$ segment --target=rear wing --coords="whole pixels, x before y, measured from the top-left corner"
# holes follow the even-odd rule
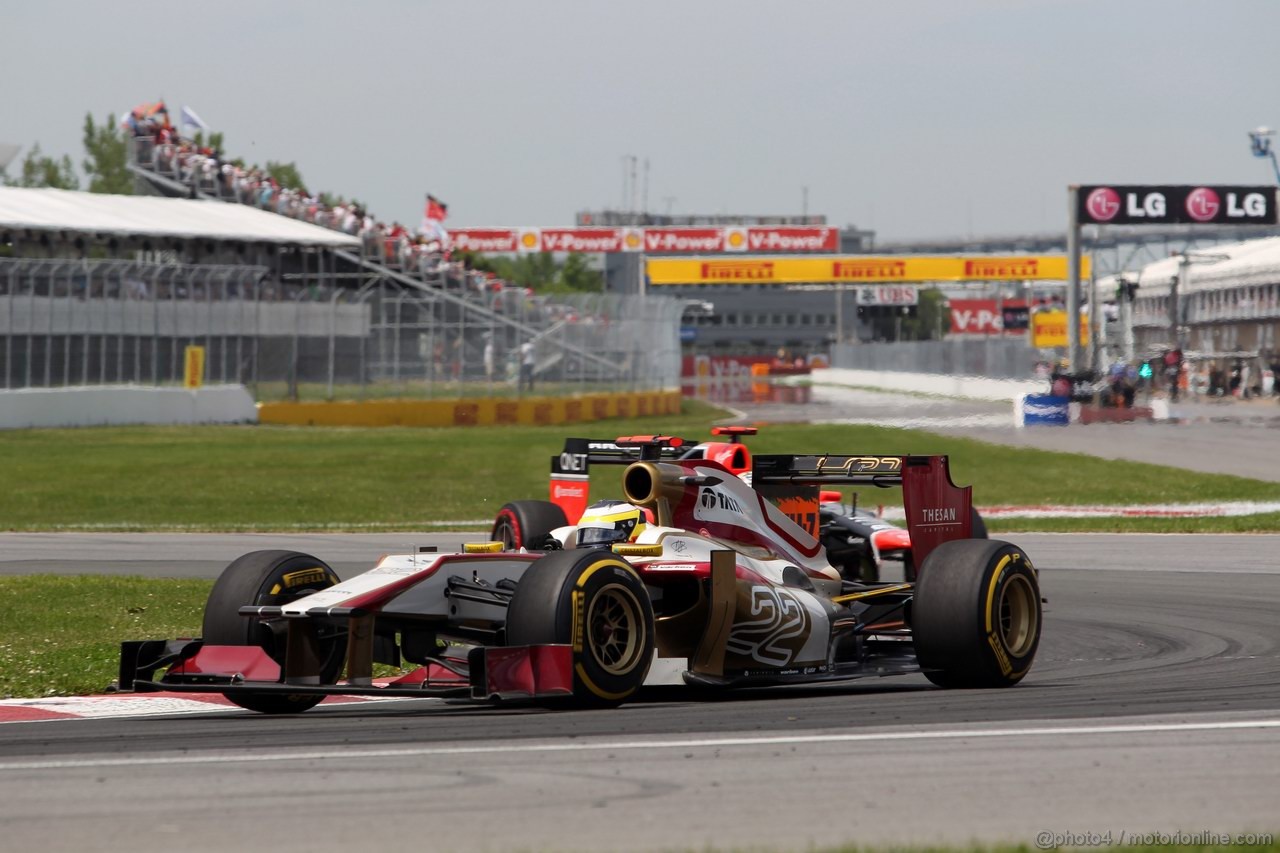
[[[589,473],[591,465],[626,465],[638,461],[673,461],[685,458],[702,446],[698,441],[673,436],[643,435],[607,439],[567,438],[560,453],[551,457],[550,501],[561,508],[570,524],[576,524],[589,502]],[[713,436],[726,437],[729,444],[737,445],[743,436],[756,434],[755,427],[724,426],[711,429]]]
[[[943,542],[971,537],[971,487],[958,487],[951,481],[947,456],[815,455],[756,455],[752,475],[752,486],[801,526],[817,535],[819,492],[823,486],[854,485],[886,487],[901,486],[915,565],[919,567],[931,551]]]
[[[626,465],[638,461],[675,461],[696,442],[670,436],[634,436],[611,439],[567,438],[560,453],[551,457],[550,500],[561,508],[570,524],[576,524],[589,502],[589,470],[592,465]]]

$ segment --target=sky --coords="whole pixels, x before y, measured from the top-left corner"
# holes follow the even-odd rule
[[[223,2],[212,4],[44,0],[7,6],[0,15],[0,74],[7,94],[0,115],[0,143],[40,144],[44,151],[80,160],[83,116],[113,117],[141,102],[163,98],[174,112],[185,103],[225,137],[227,154],[250,162],[295,161],[311,189],[361,199],[382,220],[418,224],[427,191],[449,203],[449,226],[568,225],[579,210],[645,205],[652,212],[728,214],[825,214],[833,224],[875,229],[879,241],[1036,233],[1064,230],[1069,183],[1273,183],[1271,165],[1250,155],[1247,131],[1261,125],[1280,126],[1280,3],[1273,0],[947,0],[943,1],[697,0],[491,2],[410,0]],[[640,163],[634,189],[627,188],[626,158]]]

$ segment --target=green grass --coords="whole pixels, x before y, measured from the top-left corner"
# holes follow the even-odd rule
[[[490,519],[507,500],[547,497],[548,462],[568,434],[604,437],[635,433],[666,432],[702,438],[719,411],[693,402],[680,417],[603,422],[578,426],[441,428],[144,427],[14,431],[0,434],[0,467],[8,487],[0,490],[0,528],[18,531],[93,530],[143,531],[184,529],[218,531],[421,529],[429,522]],[[1280,499],[1280,484],[1072,454],[1002,447],[924,432],[863,425],[769,425],[749,441],[755,452],[949,453],[955,482],[973,485],[976,504],[1131,504]],[[1106,519],[992,520],[991,530],[1277,530],[1280,520],[1275,514],[1223,519]],[[620,468],[609,466],[593,477],[593,495],[616,496]],[[858,498],[863,505],[900,504],[899,489],[862,489]]]
[[[123,577],[73,576],[42,576],[0,577],[0,697],[85,694],[101,692],[117,675],[121,640],[172,638],[200,635],[202,612],[213,582],[206,580],[155,580]]]

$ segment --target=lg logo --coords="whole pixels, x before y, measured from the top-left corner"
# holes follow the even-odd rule
[[[1216,192],[1209,188],[1201,187],[1193,190],[1187,197],[1185,204],[1187,215],[1197,222],[1207,222],[1212,220],[1218,213],[1221,208],[1220,200]]]
[[[1093,190],[1086,199],[1086,209],[1094,220],[1104,222],[1109,221],[1115,217],[1120,210],[1121,202],[1119,194],[1114,190],[1108,187],[1104,187]]]
[[[1269,200],[1272,193],[1243,188],[1188,187],[1095,187],[1085,196],[1081,217],[1086,221],[1098,223],[1139,224],[1242,222],[1264,223],[1274,221],[1274,211]]]

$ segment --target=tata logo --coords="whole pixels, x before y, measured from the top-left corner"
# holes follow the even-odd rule
[[[1086,199],[1086,209],[1093,220],[1103,222],[1110,221],[1119,213],[1121,206],[1121,200],[1119,195],[1115,190],[1108,187],[1102,187],[1092,191]]]
[[[701,507],[705,510],[721,509],[740,514],[742,510],[741,506],[736,499],[724,493],[708,488],[702,490],[699,500]]]

